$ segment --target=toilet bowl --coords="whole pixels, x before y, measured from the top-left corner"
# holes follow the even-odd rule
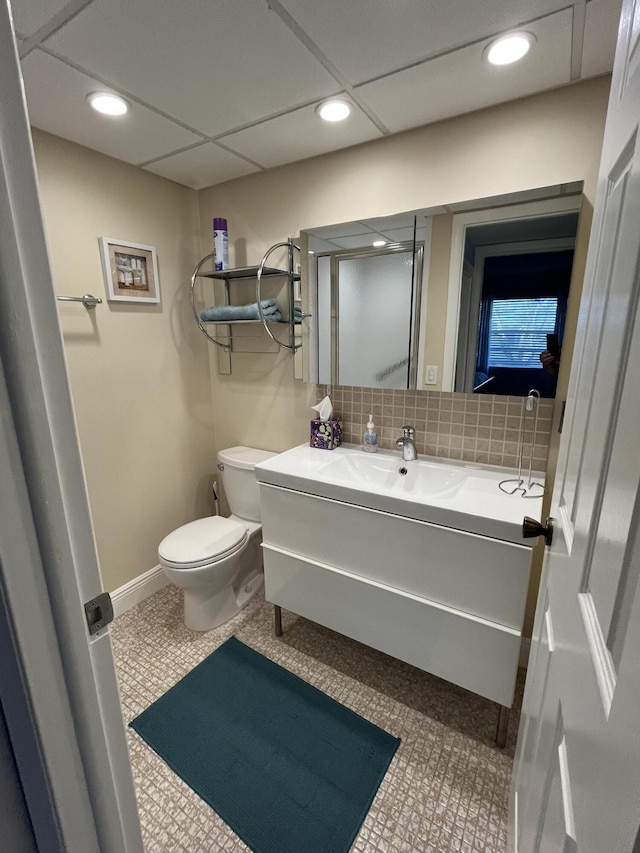
[[[170,581],[184,590],[184,624],[192,630],[205,631],[221,625],[239,612],[261,588],[263,583],[259,489],[254,472],[254,466],[276,454],[239,445],[218,453],[218,467],[231,512],[229,517],[214,516],[200,519],[184,525],[166,536],[159,545],[158,554],[161,567]]]

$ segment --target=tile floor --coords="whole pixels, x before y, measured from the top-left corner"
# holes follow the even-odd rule
[[[118,618],[113,625],[112,636],[125,722],[129,722],[231,635],[270,658],[402,740],[352,849],[353,853],[499,853],[506,850],[507,801],[519,715],[512,713],[507,749],[499,750],[494,742],[497,705],[295,615],[283,612],[284,637],[274,638],[272,607],[258,598],[224,626],[203,634],[190,631],[183,625],[181,591],[170,585]],[[127,731],[146,853],[200,853],[248,851],[247,847],[218,817],[131,729]]]

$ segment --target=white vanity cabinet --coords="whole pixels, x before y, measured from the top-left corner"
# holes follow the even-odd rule
[[[495,701],[508,707],[512,704],[531,560],[531,548],[488,538],[276,486],[261,484],[265,589],[267,600]]]
[[[463,497],[432,498],[429,503],[403,500],[386,502],[385,495],[345,488],[326,479],[320,468],[315,479],[305,460],[312,459],[307,450],[299,449],[299,458],[290,450],[290,476],[277,456],[256,469],[261,495],[266,600],[508,707],[512,706],[531,563],[531,548],[518,533],[502,538],[477,532],[482,526],[477,519],[468,525],[473,532],[461,528]],[[496,518],[488,519],[487,530],[518,530],[513,519],[538,512],[537,504],[504,495],[506,511],[491,510]],[[462,487],[480,500],[486,472],[474,470]],[[491,470],[486,486],[492,497],[500,476]],[[440,523],[449,511],[457,527]],[[431,503],[436,522],[429,520]]]

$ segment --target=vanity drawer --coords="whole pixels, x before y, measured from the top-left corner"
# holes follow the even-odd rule
[[[493,539],[383,512],[260,483],[264,543],[351,573],[520,631],[523,619],[531,564],[531,551],[529,547]]]
[[[263,543],[265,574],[265,593],[267,600],[469,690],[508,707],[512,704],[520,645],[520,632],[472,616],[315,561],[308,560]]]

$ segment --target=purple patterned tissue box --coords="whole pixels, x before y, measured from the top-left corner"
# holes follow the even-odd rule
[[[337,419],[325,420],[316,419],[310,421],[310,446],[316,448],[332,450],[340,446],[342,442],[342,426],[341,421]]]

